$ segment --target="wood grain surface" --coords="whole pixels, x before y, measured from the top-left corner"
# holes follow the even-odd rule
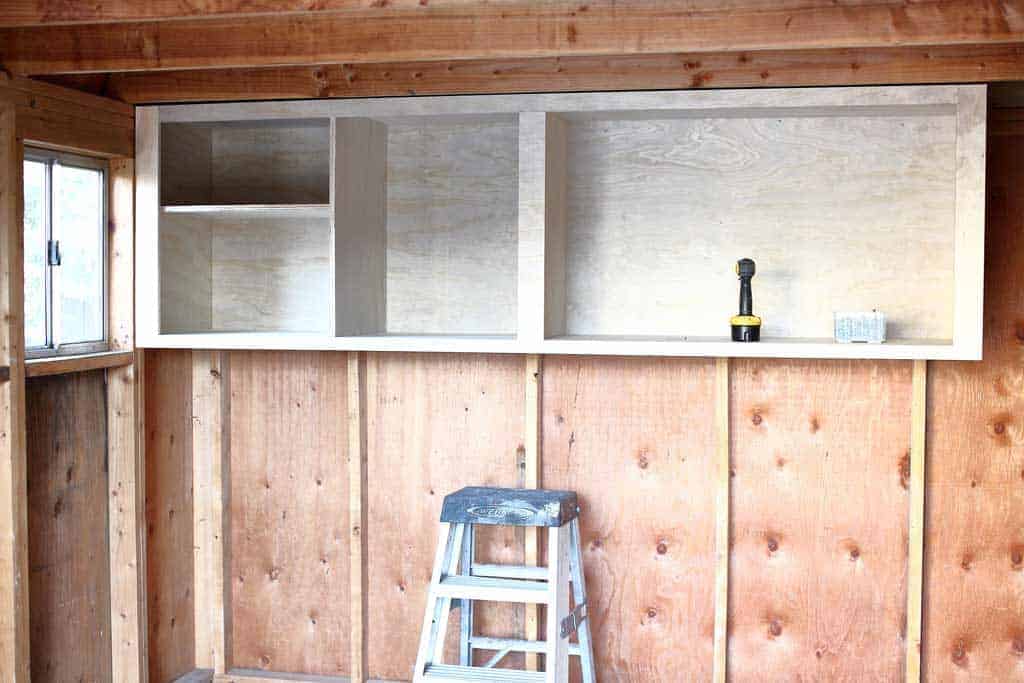
[[[731,361],[732,519],[729,611],[730,615],[729,680],[898,680],[903,672],[908,499],[905,478],[910,442],[911,363],[904,362]]]
[[[146,545],[149,676],[154,683],[173,680],[195,668],[195,635],[192,444],[192,352],[185,350],[147,350],[145,358]]]
[[[1024,677],[1024,466],[1024,282],[1019,271],[1024,247],[1024,136],[1021,132],[990,139],[984,357],[982,363],[934,362],[930,364],[928,409],[923,677],[927,680],[1019,680]]]
[[[346,404],[347,355],[332,353],[237,352],[231,354],[231,570],[233,643],[231,661],[235,667],[290,672],[348,675],[348,635],[349,548]]]
[[[546,357],[544,365],[542,481],[545,487],[573,489],[580,495],[582,545],[596,664],[601,680],[629,681],[702,680],[711,679],[714,626],[715,538],[715,502],[714,361],[707,360]]]
[[[111,675],[110,608],[110,568],[107,532],[107,476],[106,459],[107,427],[104,372],[100,370],[66,376],[33,379],[26,384],[29,573],[31,680],[44,682],[85,681],[108,681]]]
[[[732,264],[741,257],[754,258],[759,269],[753,283],[755,311],[764,318],[763,337],[832,338],[834,311],[880,310],[887,314],[889,338],[947,340],[953,337],[954,155],[957,140],[955,111],[903,112],[896,107],[881,116],[785,112],[770,115],[741,109],[690,119],[597,118],[568,125],[568,243],[566,269],[566,333],[581,335],[659,335],[720,336],[726,334],[726,317],[736,310],[737,283]]]
[[[369,675],[374,678],[408,680],[413,670],[439,525],[443,495],[468,485],[519,486],[524,443],[522,357],[434,354],[369,354],[367,382],[368,386],[369,624]],[[522,535],[509,528],[480,528],[477,534],[478,562],[522,563]],[[498,609],[478,604],[474,617],[479,631],[493,636],[522,637],[522,607]],[[453,612],[448,632],[447,662],[453,663],[458,652],[454,638],[458,632],[457,612]]]
[[[387,332],[414,334],[513,334],[516,328],[518,127],[514,115],[478,121],[396,123],[388,127],[387,158]]]

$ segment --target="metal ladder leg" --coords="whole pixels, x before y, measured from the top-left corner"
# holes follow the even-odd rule
[[[460,665],[465,666],[473,666],[473,648],[471,640],[473,633],[473,600],[462,598],[460,602]],[[466,524],[462,546],[461,560],[459,574],[468,576],[472,574],[472,565],[475,555],[475,530],[473,524]]]
[[[546,615],[545,683],[568,683],[568,639],[561,636],[561,621],[569,612],[569,527],[548,527],[548,601]]]
[[[586,594],[582,555],[582,548],[578,517],[571,520],[570,525],[569,562],[574,602],[575,606],[585,605],[583,620],[577,624],[577,632],[583,683],[596,683],[590,627],[589,608]]]
[[[423,680],[424,671],[427,665],[440,659],[438,651],[443,655],[444,636],[449,616],[450,598],[438,598],[437,589],[443,576],[455,571],[461,549],[464,525],[453,525],[449,523],[442,523],[440,530],[432,577],[428,593],[423,627],[421,634],[414,674],[414,683],[418,683]]]

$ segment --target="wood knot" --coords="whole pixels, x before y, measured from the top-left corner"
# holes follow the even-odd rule
[[[658,611],[653,607],[649,607],[646,611],[646,615],[648,619],[653,619],[657,617]]]
[[[647,469],[649,465],[648,454],[646,450],[641,450],[637,457],[637,464],[640,469]]]
[[[1011,646],[1012,646],[1012,651],[1014,655],[1020,657],[1024,657],[1024,635],[1019,635],[1013,639]]]
[[[751,417],[751,421],[754,426],[758,426],[762,424],[763,420],[762,415],[758,412],[754,412]]]
[[[660,540],[657,544],[656,548],[656,552],[660,555],[664,555],[668,552],[668,547],[666,541]]]
[[[1011,550],[1011,563],[1014,569],[1020,571],[1024,566],[1024,547],[1016,547]]]
[[[769,624],[768,630],[770,637],[775,638],[781,636],[783,630],[780,622],[776,619],[772,619]]]
[[[849,552],[849,557],[850,561],[856,562],[859,558],[861,553],[858,547],[852,547]]]
[[[812,415],[809,419],[809,428],[811,433],[813,434],[818,432],[820,428],[820,423],[817,417]]]
[[[971,554],[967,553],[963,555],[960,563],[960,567],[965,571],[970,571],[972,566],[973,558]]]
[[[954,645],[952,649],[951,656],[952,661],[958,666],[962,667],[966,666],[967,660],[967,650],[966,645],[963,640],[958,640]]]
[[[777,552],[779,545],[778,541],[774,537],[770,537],[767,541],[767,548],[770,554]]]

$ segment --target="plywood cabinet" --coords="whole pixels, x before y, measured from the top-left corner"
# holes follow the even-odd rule
[[[142,346],[345,349],[663,355],[918,358],[980,358],[984,223],[985,86],[938,86],[423,98],[170,106],[139,108],[139,335]],[[740,256],[756,259],[755,311],[765,320],[760,344],[727,342],[738,291],[732,265]],[[881,345],[844,345],[831,342],[834,311],[876,309],[888,314],[888,342]]]

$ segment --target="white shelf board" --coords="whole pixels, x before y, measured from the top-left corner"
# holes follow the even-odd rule
[[[190,214],[203,214],[256,213],[264,215],[283,214],[293,216],[330,217],[330,204],[193,204],[191,205],[165,205],[160,209],[165,213]]]
[[[545,353],[570,355],[575,354],[725,357],[852,359],[964,359],[964,351],[955,347],[949,340],[891,340],[881,344],[837,343],[830,339],[782,338],[767,338],[755,343],[732,342],[728,337],[657,337],[634,336],[565,336],[544,340]]]
[[[551,338],[538,342],[530,342],[506,335],[377,335],[338,337],[314,333],[258,332],[211,332],[161,335],[138,341],[139,347],[156,348],[316,350],[416,352],[502,353],[576,355],[792,358],[825,359],[907,359],[953,360],[965,358],[965,352],[948,341],[928,340],[893,340],[880,344],[841,344],[828,339],[768,339],[755,343],[736,343],[724,337],[704,338],[630,336],[572,336]]]

